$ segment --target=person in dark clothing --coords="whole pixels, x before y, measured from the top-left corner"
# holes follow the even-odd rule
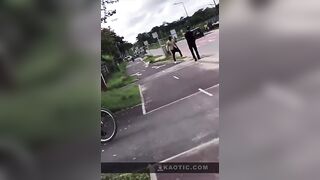
[[[168,39],[167,44],[166,42],[166,46],[167,50],[171,52],[173,57],[174,62],[176,63],[176,59],[175,54],[177,52],[179,52],[180,56],[183,57],[181,50],[179,49],[174,39],[172,39],[171,35]]]
[[[193,33],[190,29],[190,27],[187,27],[187,32],[185,33],[185,37],[187,41],[189,48],[195,61],[199,60],[200,58],[201,60],[196,44],[196,38],[195,38]],[[195,56],[194,52],[195,50],[195,54],[196,52],[197,57]]]

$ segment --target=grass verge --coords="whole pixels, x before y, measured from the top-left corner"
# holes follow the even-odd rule
[[[132,107],[141,103],[140,95],[138,86],[134,84],[131,84],[124,87],[116,89],[112,89],[102,93],[101,101],[102,107],[105,107],[109,109],[113,112],[119,111],[127,108]]]
[[[132,77],[127,75],[126,71],[126,67],[127,63],[123,62],[125,63],[120,64],[119,67],[119,71],[112,74],[112,76],[107,80],[108,84],[108,89],[110,90],[120,88],[132,83],[136,81],[136,78]]]
[[[155,56],[148,55],[143,59],[145,62],[154,63],[155,62],[157,58],[161,57],[161,55]]]
[[[151,56],[149,55],[145,57],[144,61],[149,62],[152,64],[162,62],[169,61],[173,61],[173,60],[172,56],[170,56],[163,58],[159,58],[162,56]],[[176,56],[176,59],[179,60],[183,60],[187,57],[184,57]]]

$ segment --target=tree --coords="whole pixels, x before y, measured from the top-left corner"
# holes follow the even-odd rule
[[[101,0],[101,7],[102,5],[101,12],[102,12],[101,15],[102,13],[101,22],[107,23],[105,22],[107,22],[107,18],[108,18],[116,13],[116,10],[108,10],[107,8],[107,4],[111,4],[119,2],[119,0]]]
[[[159,36],[160,39],[166,38],[166,37],[170,36],[170,30],[175,29],[178,33],[182,30],[185,30],[187,26],[194,26],[200,23],[208,20],[216,15],[217,9],[215,8],[207,8],[205,9],[201,9],[196,12],[190,17],[182,17],[177,21],[176,21],[169,23],[164,21],[161,26],[156,26],[151,29],[151,31],[138,34],[137,38],[136,36],[137,41],[137,45],[141,46],[145,45],[142,43],[147,40],[151,45],[151,43],[155,43],[158,41],[152,37],[151,34],[155,32],[157,32]]]

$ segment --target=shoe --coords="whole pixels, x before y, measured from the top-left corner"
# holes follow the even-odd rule
[[[175,64],[177,64],[176,60],[174,63]]]

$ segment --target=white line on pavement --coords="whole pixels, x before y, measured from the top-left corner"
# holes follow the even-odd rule
[[[212,96],[214,95],[210,93],[200,88],[199,87],[199,91],[203,93],[209,95],[207,96]]]
[[[219,138],[214,138],[214,139],[208,142],[202,144],[198,146],[183,152],[171,157],[164,160],[159,163],[164,163],[179,157],[184,155],[193,154],[191,153],[196,152],[202,149],[204,149],[211,145],[219,145]]]
[[[158,69],[163,67],[167,65],[165,63],[164,65],[156,66],[152,66],[153,69]]]
[[[176,76],[172,76],[176,79],[179,80],[180,78]]]
[[[200,91],[197,92],[192,94],[177,100],[162,106],[152,110],[146,113],[147,114],[149,114],[156,111],[169,106],[178,102],[182,101],[191,97],[200,93],[202,92]],[[206,90],[217,87],[220,85],[218,84],[216,85],[215,85],[206,89]]]
[[[143,75],[139,72],[136,73],[129,76],[139,76]]]
[[[145,105],[142,91],[141,85],[139,83],[139,89],[141,100],[142,110],[144,116],[146,113]]]
[[[157,180],[157,178],[156,173],[150,173],[150,180]]]
[[[149,66],[149,62],[142,61],[144,60],[141,58],[138,59],[145,64],[145,67],[148,67]]]

